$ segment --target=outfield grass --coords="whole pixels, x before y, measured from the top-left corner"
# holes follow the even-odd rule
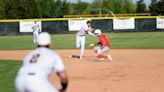
[[[132,33],[112,33],[110,37],[108,38],[112,40],[111,41],[112,48],[133,48],[146,49],[150,48],[149,49],[157,48],[156,49],[164,48],[164,40],[163,42],[164,36],[164,32],[136,32]]]
[[[114,48],[132,48],[136,49],[137,48],[141,49],[150,48],[164,48],[164,40],[163,42],[164,36],[164,32],[137,32],[119,33],[115,33],[111,32],[113,33],[105,33],[111,43],[111,47]],[[16,50],[29,49],[33,49],[36,47],[33,43],[32,40],[32,36],[30,35],[26,36],[0,36],[0,49],[3,50]],[[52,48],[55,49],[73,49],[76,47],[75,44],[76,38],[75,34],[53,34],[52,37]],[[92,43],[97,41],[97,38],[90,36],[87,35],[86,40],[86,48],[90,48],[87,46]]]
[[[21,62],[10,60],[0,60],[0,80],[1,78],[0,83],[0,92],[15,92],[14,80],[16,76],[17,72],[21,65]]]

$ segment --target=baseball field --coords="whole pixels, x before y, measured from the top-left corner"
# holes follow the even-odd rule
[[[164,32],[141,32],[119,33],[115,33],[111,32],[109,33],[105,33],[111,43],[111,48],[110,53],[113,58],[113,62],[109,62],[105,60],[101,61],[97,60],[93,51],[88,45],[98,40],[96,38],[89,36],[86,37],[86,49],[84,55],[84,59],[82,60],[69,58],[68,56],[71,54],[78,54],[80,49],[75,49],[75,34],[55,34],[51,35],[52,37],[52,49],[56,52],[60,54],[64,61],[69,77],[69,81],[68,92],[164,92],[164,60]],[[21,62],[25,55],[33,49],[37,48],[32,42],[32,35],[22,35],[20,36],[0,36],[0,92],[15,92],[14,83],[14,79],[18,70],[20,67],[22,62]],[[58,78],[54,73],[49,79],[53,85],[60,89],[59,80]]]

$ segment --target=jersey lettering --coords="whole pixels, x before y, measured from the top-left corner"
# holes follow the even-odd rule
[[[40,54],[34,54],[31,60],[30,59],[30,63],[36,63],[37,61],[40,56]]]

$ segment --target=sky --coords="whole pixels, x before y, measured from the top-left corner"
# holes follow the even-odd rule
[[[150,4],[151,0],[144,0],[144,1],[147,5]],[[80,0],[82,1],[91,3],[93,0]],[[79,0],[69,0],[67,1],[73,2],[77,2]],[[139,0],[130,0],[134,3]]]

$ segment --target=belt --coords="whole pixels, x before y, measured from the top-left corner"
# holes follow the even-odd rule
[[[29,73],[27,74],[31,76],[32,75],[33,76],[37,74],[34,73]]]
[[[86,36],[84,35],[79,35],[82,36]]]

